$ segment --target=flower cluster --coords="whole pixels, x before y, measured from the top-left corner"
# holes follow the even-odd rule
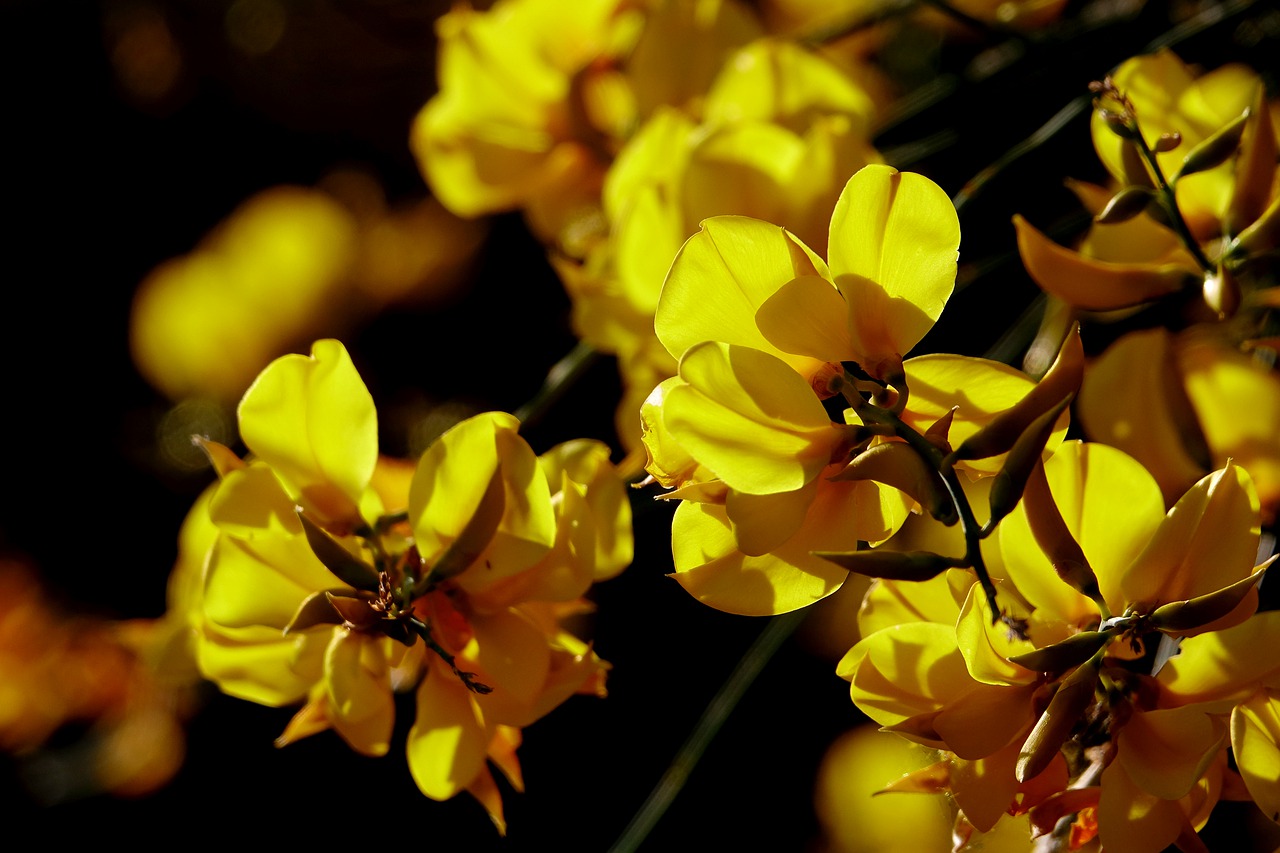
[[[516,750],[522,729],[578,692],[603,696],[607,664],[563,623],[590,608],[583,596],[594,581],[614,576],[631,561],[630,508],[604,445],[587,440],[567,442],[538,457],[518,433],[519,422],[503,412],[478,415],[452,427],[414,463],[379,456],[375,405],[342,344],[321,339],[308,356],[283,356],[261,372],[239,405],[240,433],[251,455],[243,460],[221,444],[202,442],[220,477],[193,510],[190,523],[200,559],[179,565],[179,573],[199,572],[198,593],[187,606],[201,672],[228,694],[270,706],[304,703],[277,742],[282,745],[331,728],[359,753],[385,755],[393,734],[395,692],[415,692],[416,716],[405,747],[410,770],[423,794],[442,801],[465,789],[482,803],[500,830],[504,825],[501,798],[488,763],[500,770],[517,790],[523,785]]]
[[[1015,217],[1019,248],[1026,268],[1039,286],[1068,310],[1058,312],[1066,323],[1069,311],[1092,322],[1118,325],[1122,333],[1091,366],[1081,392],[1079,415],[1088,434],[1133,454],[1157,477],[1167,501],[1172,501],[1207,471],[1231,459],[1250,470],[1269,520],[1280,505],[1280,381],[1273,369],[1276,335],[1272,255],[1279,244],[1280,194],[1276,192],[1276,119],[1280,106],[1269,101],[1257,73],[1234,63],[1198,76],[1168,49],[1128,60],[1097,87],[1091,128],[1094,146],[1113,183],[1109,188],[1077,181],[1070,184],[1095,221],[1074,250],[1056,244],[1022,217]]]
[[[1004,814],[1027,815],[1031,834],[1073,851],[1098,838],[1107,851],[1156,853],[1173,842],[1191,851],[1228,778],[1272,814],[1276,754],[1272,703],[1274,620],[1258,609],[1260,500],[1247,470],[1231,463],[1196,482],[1167,513],[1159,484],[1137,461],[1109,445],[1061,442],[1068,407],[1083,380],[1083,347],[1075,325],[1068,332],[1052,365],[1038,383],[985,360],[942,355],[903,359],[938,317],[951,292],[959,230],[950,202],[927,178],[868,165],[848,182],[833,215],[826,262],[784,228],[741,217],[713,217],[682,248],[668,275],[656,315],[658,337],[679,361],[679,374],[657,386],[643,410],[650,474],[681,501],[672,528],[676,578],[701,601],[737,613],[781,613],[808,605],[837,589],[850,571],[877,578],[859,610],[860,640],[837,666],[857,706],[885,729],[942,752],[940,760],[893,784],[892,791],[948,792],[958,808],[954,833],[961,846],[993,830]],[[1240,777],[1227,764],[1228,740]]]

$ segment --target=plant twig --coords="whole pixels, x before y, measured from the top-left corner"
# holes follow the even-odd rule
[[[617,840],[609,849],[609,853],[632,853],[643,842],[677,796],[708,746],[759,673],[777,650],[805,619],[806,611],[800,610],[773,617],[744,654],[731,674],[714,696],[668,768]]]

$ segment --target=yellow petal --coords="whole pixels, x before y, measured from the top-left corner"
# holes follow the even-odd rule
[[[1226,743],[1227,729],[1223,719],[1195,707],[1134,713],[1121,730],[1118,739],[1119,758],[1131,780],[1144,791],[1165,800],[1175,800],[1187,794],[1201,777],[1208,764]]]
[[[1123,598],[1148,613],[1156,603],[1181,601],[1214,592],[1251,574],[1259,540],[1258,499],[1247,473],[1239,466],[1229,464],[1226,468],[1206,476],[1187,492],[1169,512],[1143,551],[1126,571],[1121,581]]]
[[[1110,310],[1137,305],[1176,293],[1199,280],[1193,271],[1179,264],[1113,263],[1090,258],[1055,243],[1018,214],[1013,219],[1017,234],[1018,248],[1024,265],[1031,276],[1042,289],[1076,307],[1096,311]]]
[[[222,532],[239,539],[250,540],[267,537],[296,536],[302,534],[303,530],[296,511],[297,504],[284,490],[279,480],[268,466],[261,462],[255,462],[229,473],[216,485],[209,506],[210,520]]]
[[[305,598],[315,592],[342,585],[312,553],[303,536],[271,538],[253,544],[223,536],[212,551],[209,560],[203,606],[206,617],[222,627],[266,626],[282,631]]]
[[[569,481],[584,487],[586,508],[592,519],[593,576],[596,581],[614,577],[631,563],[633,550],[631,507],[626,487],[610,459],[610,448],[605,444],[595,440],[579,439],[557,445],[538,458],[549,483],[560,483],[562,472]]]
[[[1280,758],[1280,707],[1272,691],[1260,691],[1247,701],[1234,709],[1231,716],[1231,743],[1239,772],[1255,802],[1265,815],[1273,821],[1280,821]]]
[[[1107,445],[1065,442],[1045,464],[1045,474],[1055,501],[1067,527],[1095,571],[1102,594],[1115,613],[1123,613],[1124,598],[1119,589],[1121,575],[1140,552],[1163,518],[1163,500],[1157,483],[1135,460]],[[1023,507],[1019,506],[998,527],[1001,556],[1011,581],[1045,621],[1060,620],[1078,627],[1097,617],[1097,608],[1090,600],[1061,581],[1034,539]]]
[[[724,65],[707,95],[704,107],[706,119],[712,123],[732,123],[754,120],[768,121],[796,130],[804,126],[816,115],[837,114],[847,116],[864,127],[872,115],[874,105],[868,94],[837,66],[821,55],[802,48],[794,42],[778,39],[760,39],[736,52]]]
[[[649,394],[640,407],[641,439],[647,455],[645,468],[664,488],[674,488],[684,484],[694,476],[698,462],[675,439],[666,428],[663,418],[663,404],[671,388],[687,383],[677,376],[672,376],[658,384]]]
[[[756,495],[795,491],[813,480],[828,463],[848,430],[832,422],[807,382],[781,361],[767,353],[745,347],[707,342],[689,349],[681,360],[680,375],[688,384],[670,387],[664,402],[663,422],[674,439],[731,488]]]
[[[832,216],[828,253],[830,269],[848,304],[848,322],[855,347],[867,357],[907,354],[936,321],[954,288],[960,237],[958,217],[948,195],[923,175],[899,172],[887,166],[875,164],[862,168],[848,181]]]
[[[1077,414],[1090,438],[1120,449],[1142,463],[1155,477],[1168,504],[1172,504],[1206,472],[1187,449],[1197,432],[1173,359],[1169,333],[1161,328],[1131,332],[1112,343],[1089,367],[1077,401]]]
[[[529,710],[543,686],[549,672],[550,656],[546,638],[540,630],[516,612],[510,610],[486,615],[475,614],[468,620],[474,631],[474,646],[469,646],[461,653],[466,660],[474,660],[479,670],[479,679],[494,691],[476,699],[487,723],[520,726],[530,724]]]
[[[950,569],[934,578],[919,582],[878,580],[871,586],[858,613],[859,630],[865,636],[894,625],[917,621],[927,621],[954,627],[976,578],[970,570]]]
[[[818,366],[812,358],[787,356],[771,346],[756,327],[755,316],[760,306],[782,286],[799,275],[822,275],[821,262],[779,226],[740,216],[717,216],[704,221],[700,231],[688,239],[673,262],[663,287],[655,316],[655,332],[672,357],[680,358],[688,348],[707,340],[743,345],[772,352],[806,375]]]
[[[385,641],[338,627],[334,632],[325,657],[325,677],[331,718],[334,728],[352,748],[364,755],[379,756],[387,753],[394,723],[394,708],[387,659],[377,644]]]
[[[1001,686],[980,684],[970,691],[947,702],[933,719],[933,727],[952,752],[962,759],[971,760],[986,758],[1011,749],[1021,750],[1022,738],[1034,722],[1032,697],[1036,685]],[[1013,761],[1008,764],[1009,776],[1013,776]]]
[[[725,501],[725,511],[733,526],[734,536],[738,549],[748,556],[759,556],[777,548],[797,531],[803,523],[818,487],[815,480],[798,491],[766,495],[754,495],[730,490]]]
[[[342,343],[328,339],[315,342],[311,357],[288,355],[276,360],[263,371],[244,395],[238,410],[242,439],[254,454],[272,468],[293,496],[309,509],[314,509],[325,522],[350,522],[356,515],[356,506],[370,480],[377,461],[377,421],[373,401]]]
[[[787,612],[809,605],[834,592],[846,579],[848,572],[830,562],[813,557],[800,547],[780,547],[765,555],[751,558],[737,550],[730,523],[723,509],[712,505],[684,502],[677,509],[672,526],[672,539],[677,582],[700,601],[719,610],[746,615],[768,615]]]
[[[1174,842],[1187,819],[1177,802],[1159,798],[1143,790],[1129,777],[1124,761],[1114,761],[1103,771],[1097,815],[1099,836],[1109,853],[1158,853]]]
[[[420,552],[429,565],[457,539],[480,507],[490,480],[498,471],[504,490],[503,514],[487,550],[456,579],[464,588],[482,590],[486,585],[518,573],[537,562],[556,542],[556,526],[546,479],[532,450],[517,433],[518,420],[504,413],[486,413],[468,419],[448,430],[420,458],[409,492],[409,516]]]
[[[1280,611],[1269,611],[1256,614],[1240,625],[1183,639],[1180,646],[1180,653],[1166,663],[1157,676],[1161,689],[1161,704],[1183,704],[1228,700],[1253,692],[1262,680],[1272,680],[1280,665],[1272,651],[1280,641]]]
[[[826,279],[816,276],[800,276],[785,284],[760,307],[755,318],[759,330],[772,345],[783,352],[827,362],[856,361],[863,357],[862,351],[855,349],[844,317],[847,306],[839,291]]]
[[[1014,797],[1019,787],[1014,771],[1021,742],[1015,730],[1013,740],[1001,749],[979,760],[954,760],[951,765],[951,784],[956,801],[966,817],[979,831],[990,832],[1001,818],[1007,814],[1014,803]]]
[[[861,710],[882,726],[892,726],[916,715],[937,711],[974,689],[977,685],[968,675],[956,644],[954,627],[928,622],[914,622],[892,627],[863,638],[848,654],[836,671],[851,681],[851,697]]]
[[[993,620],[980,586],[973,583],[955,624],[957,640],[970,674],[975,680],[990,685],[1027,685],[1038,681],[1038,674],[1011,662],[1010,658],[1033,650],[1034,646],[1030,641],[1011,636],[1006,627]]]
[[[902,419],[921,432],[956,408],[949,434],[950,443],[957,447],[989,423],[1001,412],[1013,406],[1035,387],[1034,381],[1024,373],[1007,365],[987,359],[945,354],[931,354],[906,360],[904,364],[911,395]],[[966,461],[956,465],[979,474],[996,474],[1004,463],[1005,454],[985,459]],[[1056,426],[1047,446],[1054,449],[1066,434],[1069,417],[1065,412]]]
[[[1229,458],[1247,470],[1255,483],[1260,499],[1270,515],[1280,503],[1280,378],[1272,371],[1222,342],[1200,335],[1187,335],[1177,340],[1177,358],[1187,391],[1215,465],[1220,466]]]
[[[228,631],[208,629],[200,631],[196,645],[197,659],[201,674],[230,696],[273,707],[280,707],[301,701],[315,682],[318,672],[309,672],[307,665],[299,666],[299,649],[310,649],[311,663],[318,665],[328,640],[328,636],[305,637],[284,637],[279,630],[258,627]]]
[[[417,691],[417,715],[408,736],[407,751],[409,769],[420,790],[427,796],[437,800],[448,799],[467,787],[483,769],[489,740],[471,695],[456,677],[443,667],[432,667]]]

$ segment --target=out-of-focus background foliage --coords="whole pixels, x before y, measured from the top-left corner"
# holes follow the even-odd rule
[[[2,342],[5,392],[0,407],[0,558],[35,570],[42,602],[61,618],[147,619],[161,616],[181,518],[212,475],[185,440],[194,431],[234,441],[234,425],[215,407],[177,408],[140,376],[131,358],[128,320],[138,286],[165,260],[191,252],[210,230],[255,193],[280,185],[322,189],[365,216],[423,211],[428,193],[407,145],[409,122],[434,90],[434,20],[449,4],[406,0],[105,0],[70,3],[12,0],[0,5],[0,56],[4,62],[6,245]],[[508,839],[498,842],[481,808],[467,796],[436,804],[418,793],[399,751],[412,714],[403,713],[389,757],[360,758],[328,732],[277,751],[272,745],[291,713],[227,698],[206,684],[191,697],[184,760],[172,781],[148,797],[85,796],[76,773],[80,726],[63,727],[38,755],[0,755],[0,814],[68,841],[159,838],[162,827],[181,827],[176,841],[274,838],[294,846],[356,836],[365,844],[414,844],[441,850],[603,850],[622,830],[763,622],[703,608],[669,579],[669,509],[636,493],[636,563],[596,591],[595,647],[612,664],[607,701],[578,697],[527,730],[522,753],[528,793],[507,796]],[[548,368],[574,347],[565,293],[517,214],[494,217],[483,234],[438,216],[433,227],[458,228],[447,268],[408,296],[364,294],[286,349],[305,352],[311,338],[331,334],[344,339],[379,406],[384,453],[419,452],[433,411],[515,410],[536,393]],[[909,167],[926,173],[952,194],[1116,65],[1168,31],[1170,19],[1218,5],[1225,20],[1178,44],[1183,59],[1211,67],[1236,58],[1254,65],[1274,92],[1280,17],[1268,2],[1235,12],[1232,5],[1152,2],[1110,27],[1009,55],[976,34],[904,29],[886,49],[883,60],[911,86],[949,80],[949,96],[876,140],[886,153],[919,139],[931,141]],[[814,781],[825,748],[861,718],[833,669],[840,649],[825,626],[852,618],[852,595],[828,604],[771,660],[650,839],[650,849],[816,849],[821,833],[813,802]],[[1019,319],[1037,291],[1017,262],[1010,217],[1015,211],[1064,234],[1083,225],[1061,177],[1101,180],[1082,109],[1041,146],[1000,173],[962,209],[961,289],[922,348],[982,355]],[[618,383],[614,366],[603,358],[526,434],[536,451],[581,435],[611,441]],[[1067,3],[1066,14],[1116,12],[1119,3]],[[230,340],[222,358],[244,355]]]

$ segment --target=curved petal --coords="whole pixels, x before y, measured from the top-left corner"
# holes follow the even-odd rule
[[[1223,720],[1195,707],[1134,713],[1120,731],[1118,738],[1118,759],[1133,782],[1144,791],[1165,800],[1175,800],[1185,796],[1202,776],[1205,769],[1226,742],[1227,730]]]
[[[832,216],[828,253],[832,276],[846,297],[850,332],[855,346],[866,358],[907,354],[938,319],[954,288],[960,238],[959,218],[947,194],[929,179],[919,174],[899,172],[891,167],[875,164],[861,168],[846,184]]]
[[[223,536],[216,544],[210,554],[206,575],[203,607],[206,618],[223,627],[266,626],[282,632],[306,596],[324,589],[343,586],[313,554],[304,537],[276,537],[249,543]]]
[[[480,680],[492,688],[493,693],[475,697],[487,723],[522,726],[532,722],[530,710],[546,682],[550,666],[550,652],[545,634],[516,612],[508,610],[485,615],[473,614],[469,621],[474,633],[473,644],[463,649],[461,655],[464,659],[475,662]]]
[[[302,534],[303,529],[296,512],[296,503],[284,490],[278,478],[264,462],[256,461],[244,467],[227,473],[216,485],[209,504],[209,511],[212,522],[221,531],[238,539],[251,540],[264,537],[295,536]]]
[[[1045,474],[1055,501],[1067,527],[1080,546],[1097,576],[1103,596],[1115,613],[1123,613],[1125,601],[1120,591],[1120,577],[1144,546],[1163,518],[1163,499],[1156,481],[1134,459],[1107,445],[1073,442],[1065,442],[1045,464]],[[1060,620],[1078,627],[1098,616],[1096,605],[1061,580],[1035,541],[1022,503],[998,527],[1000,551],[1009,578],[1044,621]]]
[[[1233,710],[1230,723],[1232,748],[1240,774],[1258,807],[1273,821],[1280,819],[1280,787],[1276,784],[1280,776],[1280,707],[1274,694],[1269,691],[1261,691]]]
[[[809,552],[824,550],[840,551],[856,549],[859,538],[866,538],[865,528],[893,524],[896,508],[898,525],[907,512],[905,502],[894,489],[878,489],[871,483],[829,483],[823,480],[799,531],[767,554],[751,558],[739,551],[725,508],[709,504],[682,503],[677,509],[672,528],[672,543],[677,579],[686,590],[705,603],[722,610],[751,616],[788,612],[811,604],[837,590],[849,574],[834,563],[814,556]],[[867,519],[858,524],[859,515]]]
[[[766,495],[752,495],[731,490],[726,496],[724,505],[726,513],[733,525],[733,532],[738,549],[748,556],[759,556],[776,548],[792,536],[803,523],[818,487],[816,480],[796,491]]]
[[[238,410],[242,438],[251,451],[274,470],[291,494],[329,522],[350,522],[356,514],[356,506],[371,478],[378,456],[376,412],[372,398],[340,341],[327,339],[314,342],[311,356],[286,355],[267,366],[244,395]]]
[[[949,432],[949,441],[955,448],[985,426],[1001,412],[1012,407],[1036,385],[1027,374],[1005,364],[988,359],[946,354],[931,354],[909,359],[903,365],[911,395],[902,419],[922,433],[957,406]],[[1002,454],[991,458],[961,462],[959,466],[981,475],[998,473],[1006,457]],[[1064,413],[1059,420],[1046,446],[1052,451],[1065,437],[1070,415]]]
[[[949,626],[926,622],[915,622],[892,627],[863,638],[847,656],[858,661],[844,677],[851,679],[851,696],[858,708],[883,726],[891,726],[918,715],[938,711],[978,686],[968,675],[963,659],[956,645],[954,629]]]
[[[418,462],[409,493],[409,521],[413,527],[419,552],[428,563],[434,562],[465,529],[480,508],[492,477],[498,472],[502,480],[504,498],[501,518],[486,550],[457,580],[463,587],[479,590],[488,584],[516,574],[534,564],[556,543],[556,527],[549,487],[532,450],[517,433],[519,422],[511,415],[493,412],[477,415],[452,427],[427,449]],[[482,573],[473,569],[483,564]]]
[[[219,689],[231,696],[271,707],[280,707],[301,701],[315,682],[318,673],[308,672],[306,666],[298,666],[300,649],[311,648],[318,654],[311,655],[318,663],[328,637],[286,637],[277,629],[255,627],[225,632],[210,627],[199,632],[195,647],[198,665],[202,676],[217,684]]]
[[[1228,464],[1225,468],[1204,477],[1177,502],[1121,579],[1121,588],[1125,601],[1140,606],[1145,613],[1156,603],[1183,601],[1221,589],[1251,574],[1257,552],[1260,531],[1258,498],[1246,471],[1237,465]]]
[[[489,739],[469,691],[446,668],[432,666],[417,692],[417,715],[409,733],[406,750],[410,772],[421,791],[431,799],[446,800],[466,788],[485,767],[485,760]]]
[[[1179,338],[1175,345],[1177,360],[1188,395],[1215,464],[1220,466],[1230,459],[1247,470],[1254,481],[1261,501],[1270,516],[1280,504],[1280,380],[1275,373],[1224,342],[1205,336],[1187,334]]]
[[[630,564],[633,554],[632,515],[627,489],[617,469],[610,461],[610,448],[603,442],[585,439],[563,442],[538,458],[549,483],[561,483],[561,473],[571,482],[583,487],[586,509],[594,523],[592,540],[594,580],[602,580],[615,576]]]
[[[864,637],[885,628],[916,621],[927,621],[954,627],[976,578],[971,570],[950,569],[926,581],[910,582],[883,580],[876,580],[869,590],[858,613],[859,630]]]
[[[1099,835],[1108,853],[1160,853],[1175,841],[1187,819],[1176,801],[1161,799],[1141,789],[1130,777],[1123,761],[1114,761],[1103,771],[1097,813]]]
[[[1089,366],[1076,404],[1077,413],[1089,438],[1117,448],[1137,459],[1154,475],[1168,504],[1172,504],[1206,472],[1188,450],[1184,429],[1195,430],[1194,420],[1174,365],[1169,333],[1163,327],[1132,332],[1115,341]]]
[[[334,632],[326,652],[324,664],[327,695],[333,727],[353,749],[365,755],[376,756],[384,755],[388,749],[394,723],[394,707],[387,659],[378,645],[380,640],[339,627]]]
[[[816,276],[800,276],[784,285],[761,305],[754,319],[762,335],[780,351],[808,357],[825,362],[856,361],[862,359],[862,352],[854,348],[844,316],[846,312],[845,298],[827,279]]]
[[[795,491],[813,480],[831,460],[832,454],[845,437],[845,427],[833,423],[808,383],[783,362],[765,352],[739,346],[708,342],[690,348],[680,362],[680,376],[687,384],[670,387],[663,403],[663,423],[677,442],[731,488],[756,495]]]
[[[1111,310],[1137,305],[1179,292],[1198,278],[1192,270],[1178,263],[1153,264],[1109,262],[1087,257],[1057,244],[1018,214],[1013,219],[1016,230],[1019,253],[1029,274],[1043,290],[1078,308],[1095,311]]]
[[[747,346],[776,354],[799,372],[807,374],[818,366],[813,359],[786,355],[769,344],[755,325],[755,315],[760,306],[784,284],[801,275],[823,275],[822,263],[781,227],[743,216],[716,216],[702,222],[700,231],[687,240],[673,262],[663,287],[655,315],[655,332],[670,354],[679,359],[689,347],[707,340]]]
[[[1177,656],[1168,661],[1157,676],[1161,689],[1161,704],[1177,705],[1230,700],[1255,691],[1262,682],[1274,682],[1280,670],[1280,663],[1273,651],[1280,643],[1280,611],[1268,611],[1256,614],[1240,625],[1183,639]]]

